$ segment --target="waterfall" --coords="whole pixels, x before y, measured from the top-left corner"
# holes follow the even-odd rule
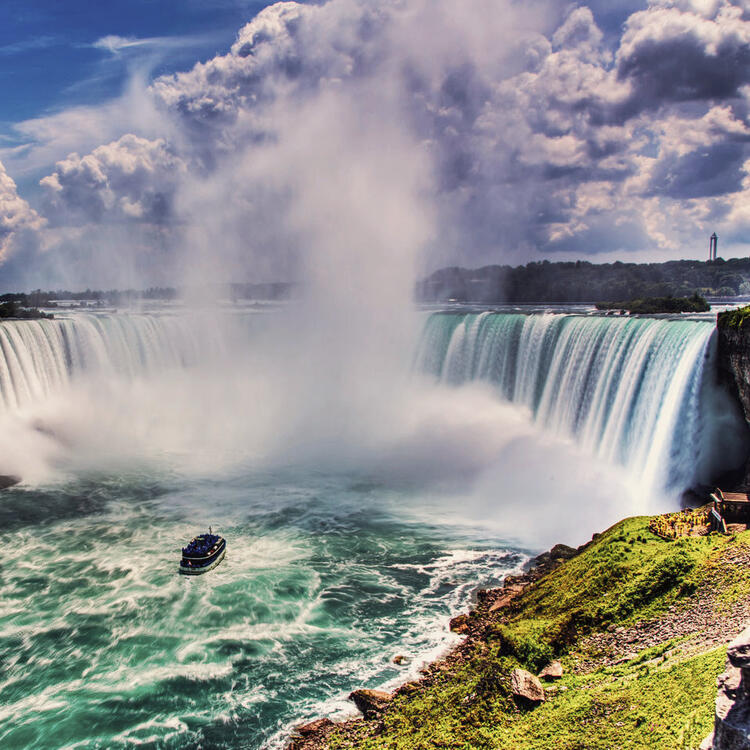
[[[76,313],[66,318],[50,320],[6,321],[0,324],[0,408],[11,409],[25,406],[61,389],[73,379],[85,373],[107,373],[127,377],[134,377],[170,367],[185,367],[203,360],[218,346],[218,337],[208,337],[195,334],[195,318],[175,315]]]
[[[587,452],[625,468],[647,487],[684,489],[731,466],[738,452],[736,446],[728,445],[726,451],[716,449],[721,438],[743,442],[744,427],[713,380],[714,326],[709,321],[557,314],[512,314],[485,312],[478,314],[434,313],[427,319],[416,355],[416,368],[444,383],[456,385],[475,380],[490,382],[502,398],[528,410],[536,424],[556,434],[572,438]]]

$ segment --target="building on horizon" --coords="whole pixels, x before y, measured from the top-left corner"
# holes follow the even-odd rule
[[[716,260],[717,258],[717,252],[718,238],[715,232],[710,236],[709,247],[709,261]]]

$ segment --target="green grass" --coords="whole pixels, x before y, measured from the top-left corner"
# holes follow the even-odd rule
[[[645,650],[626,663],[576,676],[569,667],[580,657],[581,636],[653,617],[691,594],[706,576],[717,576],[717,561],[727,544],[748,544],[750,532],[733,539],[717,535],[664,541],[648,530],[649,517],[637,517],[616,524],[577,556],[526,590],[514,604],[506,623],[492,626],[464,663],[449,662],[446,668],[436,673],[432,685],[407,696],[397,696],[384,718],[382,730],[373,736],[373,722],[365,722],[357,730],[358,736],[334,734],[330,748],[417,750],[421,748],[502,748],[506,750],[584,750],[696,748],[711,729],[716,676],[723,670],[725,648],[691,655],[673,649],[679,641],[671,640]],[[509,673],[518,665],[537,671],[554,656],[560,657],[567,669],[550,700],[533,710],[519,710],[510,696]],[[743,573],[734,588],[727,587],[728,601],[750,593],[750,573]]]
[[[720,328],[739,328],[743,326],[745,322],[750,316],[750,306],[745,306],[733,310],[729,310],[718,314],[717,319],[717,326]]]
[[[541,631],[556,653],[563,652],[583,635],[614,625],[620,626],[652,617],[667,608],[679,598],[692,592],[713,555],[727,543],[726,538],[716,535],[705,537],[686,537],[671,541],[662,540],[648,529],[649,517],[636,517],[620,522],[602,535],[583,552],[559,568],[522,595],[515,609],[511,625],[524,620],[536,620],[537,633]]]
[[[428,691],[410,700],[399,698],[385,720],[384,732],[375,737],[359,736],[353,745],[362,750],[387,748],[395,750],[416,750],[431,748],[502,748],[506,750],[610,750],[614,748],[638,750],[670,750],[696,748],[712,728],[716,677],[723,669],[726,649],[722,648],[671,665],[668,661],[655,666],[643,665],[640,659],[615,670],[600,670],[582,677],[571,675],[563,678],[549,701],[534,710],[522,711],[516,709],[502,690],[495,696],[479,696],[474,679],[459,680],[470,675],[458,674],[440,681]],[[334,740],[330,747],[337,748],[352,746]]]

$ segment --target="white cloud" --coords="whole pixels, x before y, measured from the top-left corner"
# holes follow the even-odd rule
[[[186,170],[186,165],[167,145],[163,139],[148,140],[129,133],[116,141],[98,147],[91,153],[82,157],[75,153],[56,163],[54,172],[40,181],[45,191],[47,214],[62,223],[74,221],[99,222],[136,220],[159,224],[168,223],[173,218],[172,205],[174,193]]]
[[[18,195],[15,182],[6,171],[2,163],[0,161],[0,261],[5,260],[11,253],[16,242],[26,233],[33,233],[41,230],[45,223],[43,219]]]
[[[700,0],[652,3],[630,15],[619,38],[603,31],[590,7],[574,6],[560,21],[557,4],[482,0],[466,4],[448,0],[387,0],[376,4],[354,0],[330,0],[315,4],[284,2],[268,7],[240,30],[230,50],[177,74],[135,84],[123,98],[97,108],[79,108],[18,125],[30,142],[26,153],[0,152],[16,171],[55,162],[54,171],[43,179],[48,217],[57,224],[159,226],[161,243],[177,258],[212,273],[260,274],[289,274],[312,236],[289,218],[298,204],[324,211],[306,192],[319,190],[340,165],[331,161],[333,153],[349,161],[354,182],[360,160],[365,160],[375,185],[370,203],[387,205],[388,180],[373,173],[372,152],[388,147],[373,131],[389,132],[406,164],[411,162],[410,143],[422,177],[405,205],[431,204],[439,226],[433,237],[429,263],[521,261],[555,252],[580,255],[618,251],[678,253],[684,237],[722,216],[739,216],[749,141],[750,29],[745,4]],[[96,45],[116,55],[164,41],[109,36]],[[311,122],[327,122],[338,140],[334,147]],[[318,179],[298,180],[314,163]],[[390,189],[397,191],[399,176],[393,171]],[[370,136],[357,141],[358,127]],[[366,207],[369,196],[355,192]]]

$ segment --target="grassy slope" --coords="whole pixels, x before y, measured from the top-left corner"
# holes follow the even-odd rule
[[[750,593],[750,574],[743,568],[736,576],[719,565],[731,545],[750,545],[750,531],[731,538],[716,535],[665,541],[648,531],[648,517],[626,519],[607,531],[583,552],[528,588],[506,613],[506,622],[486,625],[483,637],[473,642],[467,660],[448,660],[435,670],[428,686],[397,696],[383,720],[383,728],[374,735],[375,722],[365,722],[354,732],[333,735],[331,748],[523,748],[567,750],[626,748],[695,748],[712,727],[715,679],[724,667],[724,647],[701,653],[672,641],[644,651],[619,666],[601,666],[584,674],[575,674],[570,667],[582,660],[598,660],[588,635],[650,619],[687,600],[706,577],[727,583],[714,606],[722,607]],[[552,656],[560,657],[567,671],[548,702],[531,711],[518,710],[509,694],[509,672],[519,664],[535,672]]]

